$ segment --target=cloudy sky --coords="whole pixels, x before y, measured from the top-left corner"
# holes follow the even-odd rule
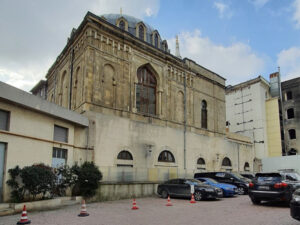
[[[214,71],[227,79],[227,85],[244,81],[261,75],[268,79],[269,74],[276,71],[280,65],[282,78],[285,80],[300,76],[300,0],[170,0],[33,0],[0,0],[0,80],[27,91],[31,89],[39,80],[44,78],[49,68],[63,48],[73,27],[78,27],[86,13],[90,11],[98,15],[106,13],[119,13],[121,6],[124,13],[140,18],[158,30],[163,38],[167,39],[172,53],[175,53],[175,35],[179,36],[181,55],[192,59],[201,65]]]

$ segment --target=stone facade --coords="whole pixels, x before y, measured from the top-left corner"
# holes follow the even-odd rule
[[[211,71],[186,58],[182,60],[169,53],[166,41],[161,41],[158,31],[153,29],[149,25],[125,15],[121,15],[114,21],[111,16],[105,16],[100,17],[88,12],[80,26],[71,35],[67,44],[47,74],[47,100],[80,113],[88,117],[90,121],[89,134],[89,147],[94,148],[94,161],[104,172],[104,180],[112,180],[110,172],[119,166],[128,166],[139,169],[147,169],[144,180],[157,180],[160,176],[156,168],[167,168],[171,174],[179,175],[188,171],[190,175],[199,168],[209,170],[244,170],[245,161],[250,165],[248,169],[252,170],[254,155],[251,141],[237,135],[233,139],[225,134],[225,79]],[[137,73],[142,70],[152,75],[154,86],[146,90],[155,90],[151,98],[153,113],[147,113],[141,109],[148,103],[140,104],[140,81]],[[159,158],[162,151],[169,151],[175,159],[171,162],[162,162]],[[128,151],[132,156],[133,160],[122,160],[117,158],[121,151]],[[222,161],[226,156],[231,160],[232,165],[228,167],[222,167]],[[205,165],[197,165],[199,157],[205,159]],[[147,31],[142,35],[137,30],[140,26]],[[125,27],[121,29],[119,20],[125,20]],[[155,43],[154,37],[158,33],[159,43]]]

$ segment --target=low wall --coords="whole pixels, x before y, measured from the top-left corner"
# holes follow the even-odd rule
[[[106,201],[124,199],[132,198],[145,197],[156,195],[156,194],[158,183],[148,182],[141,182],[135,183],[131,182],[129,183],[123,182],[117,183],[101,182],[96,194],[90,201]]]

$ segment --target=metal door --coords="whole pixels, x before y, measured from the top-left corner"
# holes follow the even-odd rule
[[[3,202],[3,184],[4,168],[5,156],[5,152],[6,144],[4,143],[0,143],[0,202]]]

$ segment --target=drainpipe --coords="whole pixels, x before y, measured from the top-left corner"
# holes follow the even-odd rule
[[[282,121],[280,122],[282,122],[283,138],[283,145],[282,147],[284,151],[285,156],[287,154],[286,149],[286,143],[285,138],[286,140],[285,133],[285,113],[283,105],[282,89],[281,86],[281,80],[280,67],[278,67],[278,74],[279,74],[278,78],[279,92],[280,102],[282,117]]]
[[[184,168],[186,171],[186,118],[187,120],[186,111],[187,111],[186,108],[186,72],[184,72]]]
[[[240,145],[241,144],[237,143],[237,148],[238,146],[237,151],[238,149],[238,155],[237,153],[238,157],[238,174],[240,171],[240,155],[239,157],[240,153],[239,150],[240,152]]]
[[[74,50],[73,48],[71,54],[71,58],[70,73],[70,84],[69,99],[69,110],[71,110],[72,100],[72,91],[73,85],[72,87],[73,73],[73,68],[74,54]]]

